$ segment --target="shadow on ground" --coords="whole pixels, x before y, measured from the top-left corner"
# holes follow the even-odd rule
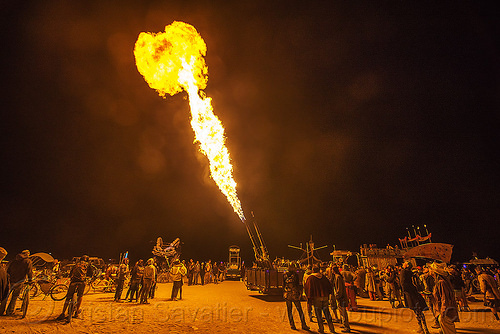
[[[258,299],[263,301],[270,302],[284,302],[284,300],[282,296],[280,295],[250,295],[250,297]]]

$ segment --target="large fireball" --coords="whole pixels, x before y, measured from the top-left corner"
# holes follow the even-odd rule
[[[208,79],[208,69],[203,58],[206,54],[206,44],[193,26],[182,22],[176,21],[166,27],[163,33],[141,33],[135,45],[134,53],[138,70],[144,77],[149,86],[154,89],[164,98],[166,94],[173,95],[183,90],[188,93],[191,112],[191,125],[195,134],[195,142],[199,143],[201,152],[209,158],[211,175],[221,191],[226,197],[241,220],[246,220],[236,191],[236,183],[232,176],[232,167],[228,150],[225,144],[224,129],[221,122],[213,112],[211,101],[202,90],[206,87]]]

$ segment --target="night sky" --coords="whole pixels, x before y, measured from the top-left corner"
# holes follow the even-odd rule
[[[208,162],[194,144],[186,92],[164,99],[149,87],[137,70],[132,49],[140,32],[160,32],[173,21],[183,21],[194,26],[206,42],[209,79],[205,93],[213,99],[214,112],[226,127],[226,142],[232,158],[239,197],[247,217],[253,210],[271,257],[299,258],[300,251],[286,247],[306,242],[312,234],[317,246],[329,245],[317,255],[326,261],[333,248],[357,251],[362,244],[394,245],[407,234],[406,227],[427,225],[433,241],[455,244],[452,261],[470,260],[473,251],[482,257],[500,258],[499,239],[500,206],[498,192],[499,59],[497,19],[492,3],[468,1],[439,2],[389,1],[41,1],[36,2],[2,1],[0,5],[1,57],[1,151],[0,244],[10,252],[8,259],[23,249],[48,252],[61,259],[84,254],[111,259],[128,250],[132,259],[147,258],[158,235],[168,242],[179,236],[183,242],[183,258],[227,260],[229,245],[240,245],[245,261],[254,260],[250,240],[243,225],[209,175]]]

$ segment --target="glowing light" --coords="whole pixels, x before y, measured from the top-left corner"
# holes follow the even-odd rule
[[[191,112],[191,125],[195,134],[195,142],[199,143],[200,151],[209,158],[211,176],[221,191],[226,197],[241,220],[246,220],[236,190],[236,184],[232,175],[232,167],[229,152],[225,144],[224,129],[221,122],[213,112],[211,100],[203,91],[206,87],[208,79],[208,70],[204,58],[207,49],[204,41],[193,26],[182,22],[176,21],[166,27],[163,33],[141,33],[135,45],[134,53],[138,70],[144,77],[145,81],[163,97],[167,94],[174,95],[184,90],[188,93]]]

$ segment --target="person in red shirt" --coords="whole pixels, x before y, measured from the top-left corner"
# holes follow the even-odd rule
[[[314,266],[312,275],[308,277],[304,287],[305,291],[307,297],[312,299],[313,305],[315,312],[319,329],[318,328],[319,333],[324,333],[323,317],[322,314],[324,313],[326,319],[331,333],[335,333],[335,331],[331,315],[329,309],[329,297],[332,293],[332,286],[328,278],[321,273],[319,266]]]

